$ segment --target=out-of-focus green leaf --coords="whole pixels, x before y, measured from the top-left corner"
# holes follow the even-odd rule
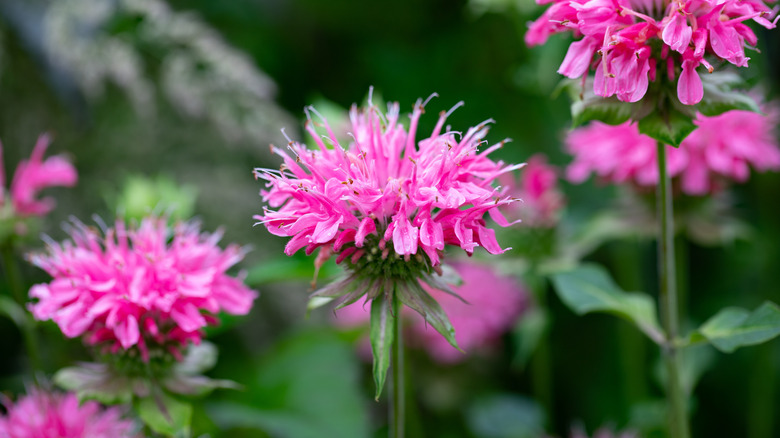
[[[698,336],[702,336],[718,349],[723,352],[730,353],[740,347],[759,344],[772,339],[780,335],[780,308],[774,303],[766,301],[753,312],[740,308],[732,307],[723,309],[701,326],[696,334],[691,335],[694,341]]]
[[[553,281],[556,291],[563,302],[576,313],[580,315],[593,312],[602,312],[611,313],[624,318],[634,323],[651,339],[657,343],[664,342],[663,332],[658,323],[655,303],[650,296],[640,293],[628,293],[621,290],[602,267],[590,264],[578,267],[572,270],[558,273],[553,275]]]
[[[196,190],[192,186],[184,185],[179,185],[169,178],[162,176],[153,179],[145,176],[134,175],[127,178],[119,195],[107,196],[109,204],[121,215],[128,219],[140,220],[153,211],[165,212],[172,220],[188,219],[192,216],[197,196]]]
[[[715,354],[713,348],[709,345],[703,344],[677,350],[680,357],[680,381],[687,395],[691,395],[702,376],[706,372],[714,365],[715,359]],[[667,372],[663,360],[659,357],[654,368],[654,373],[658,382],[661,387],[666,387]]]
[[[376,387],[375,399],[378,400],[384,386],[387,372],[389,367],[392,343],[394,342],[394,325],[396,317],[393,313],[392,303],[389,294],[374,299],[371,304],[370,323],[370,338],[373,356],[373,376]]]
[[[707,116],[714,116],[734,109],[756,112],[761,112],[757,102],[748,94],[741,90],[735,90],[735,88],[745,88],[745,84],[738,74],[728,71],[719,71],[711,74],[703,75],[702,80],[704,95],[702,101],[695,106],[697,111]]]
[[[512,394],[494,394],[479,399],[469,406],[466,416],[467,423],[473,435],[482,438],[537,438],[544,435],[545,414],[542,408],[535,402],[527,398]]]
[[[21,329],[29,327],[32,325],[30,318],[23,308],[8,296],[0,296],[0,314],[4,315],[13,321],[15,325]]]
[[[148,387],[145,382],[116,374],[109,369],[105,364],[87,363],[82,363],[76,366],[60,369],[53,377],[54,383],[64,389],[75,392],[80,400],[93,399],[105,404],[116,404],[129,403],[133,398],[134,394],[148,395]]]
[[[183,359],[174,365],[174,373],[192,375],[200,374],[213,368],[217,364],[218,352],[217,347],[209,341],[204,341],[197,345],[191,345],[187,348],[186,353]]]
[[[644,134],[652,138],[665,144],[677,147],[695,128],[692,117],[672,108],[665,113],[653,112],[639,119],[638,126],[640,133]]]
[[[173,393],[188,396],[203,396],[211,392],[216,389],[228,389],[239,390],[243,388],[240,384],[230,380],[220,379],[212,379],[208,377],[200,375],[191,375],[173,374],[162,380],[161,383],[165,389]]]
[[[351,345],[348,341],[341,339],[335,331],[320,328],[315,331],[301,332],[281,341],[272,350],[263,352],[261,364],[246,365],[257,377],[253,380],[241,380],[247,386],[246,391],[232,394],[230,402],[207,404],[207,411],[217,425],[223,430],[234,428],[249,428],[262,430],[273,436],[292,438],[348,437],[363,438],[371,436],[367,406],[369,399],[364,396],[360,384],[360,370]],[[243,403],[235,402],[239,398]]]
[[[620,124],[630,119],[636,110],[636,104],[623,102],[614,97],[605,98],[597,95],[593,92],[592,80],[587,80],[584,85],[579,80],[573,81],[565,80],[563,86],[568,93],[572,101],[571,107],[572,123],[574,127],[579,126],[589,121],[596,120],[612,125]]]
[[[564,257],[572,261],[577,261],[581,259],[586,255],[592,252],[604,243],[613,240],[628,237],[626,236],[638,235],[641,231],[637,226],[631,223],[617,212],[609,210],[595,215],[591,218],[581,227],[577,231],[574,235],[567,239],[562,239]]]
[[[138,399],[134,402],[134,406],[141,420],[154,431],[167,436],[176,437],[190,437],[189,433],[192,417],[193,408],[191,404],[180,400],[163,392],[159,392],[143,398]]]
[[[516,346],[516,353],[512,363],[521,369],[525,367],[535,351],[544,334],[549,328],[549,315],[546,309],[537,307],[533,307],[523,315],[515,326],[512,333],[513,339]]]

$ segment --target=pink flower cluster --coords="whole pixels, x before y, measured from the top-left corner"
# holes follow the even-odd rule
[[[76,170],[68,160],[62,156],[56,156],[43,160],[44,154],[50,142],[49,135],[41,135],[36,142],[30,159],[20,162],[14,174],[10,188],[10,199],[14,214],[20,216],[41,216],[46,214],[54,208],[54,200],[50,198],[36,199],[39,192],[44,188],[56,186],[74,186],[77,180]],[[6,195],[3,187],[5,180],[4,168],[2,160],[2,148],[0,144],[0,208],[6,203]]]
[[[568,78],[579,78],[595,67],[594,94],[605,97],[614,96],[623,101],[634,102],[645,96],[649,81],[655,81],[657,68],[664,69],[670,81],[677,79],[678,99],[685,104],[697,104],[703,97],[703,84],[696,69],[702,64],[710,73],[714,68],[705,58],[706,53],[739,67],[746,67],[749,59],[745,54],[744,47],[757,45],[757,36],[744,22],[750,20],[770,29],[775,27],[777,13],[762,0],[536,0],[540,4],[551,4],[539,19],[531,24],[525,38],[527,45],[543,44],[550,34],[571,31],[579,40],[571,44],[558,72]],[[659,46],[660,50],[654,53],[652,48]]]
[[[452,262],[452,266],[464,282],[459,286],[453,286],[452,290],[469,303],[465,303],[448,293],[434,289],[422,283],[423,288],[438,302],[449,317],[455,330],[458,345],[468,353],[494,342],[511,328],[529,304],[528,291],[513,278],[500,275],[490,266],[471,262]],[[467,358],[464,354],[457,350],[441,335],[430,327],[418,313],[404,307],[402,311],[407,324],[406,333],[410,344],[423,347],[439,363],[455,363]],[[347,327],[367,325],[369,321],[369,304],[358,302],[335,311],[335,324]],[[371,358],[370,345],[366,342],[364,348],[367,358]],[[487,290],[484,285],[491,285]]]
[[[161,348],[180,359],[182,349],[191,341],[197,344],[203,335],[202,328],[217,322],[214,315],[221,311],[233,314],[248,314],[257,293],[245,287],[240,279],[228,276],[226,271],[242,259],[245,252],[238,245],[231,245],[222,250],[217,244],[222,234],[200,233],[198,223],[179,223],[172,229],[167,226],[165,218],[147,217],[136,227],[127,228],[123,221],[117,220],[115,228],[106,228],[103,235],[97,230],[77,222],[69,231],[72,239],[61,244],[51,241],[47,244],[47,253],[31,254],[30,261],[54,277],[50,283],[34,285],[29,294],[39,300],[29,307],[37,320],[54,320],[67,337],[85,336],[85,343],[107,345],[111,353],[136,347],[144,361],[148,361],[150,347]]]
[[[558,169],[548,164],[546,157],[542,154],[536,154],[529,159],[527,165],[522,169],[518,183],[510,176],[501,179],[508,188],[508,193],[522,200],[505,207],[504,211],[510,219],[520,219],[525,226],[540,227],[550,227],[555,225],[558,219],[558,215],[564,204],[564,197],[558,186]]]
[[[30,394],[19,399],[16,404],[6,403],[7,414],[0,418],[0,438],[124,438],[139,437],[132,421],[121,418],[121,411],[117,408],[102,408],[97,402],[91,401],[80,403],[75,394],[46,393],[40,390],[32,390]]]
[[[481,152],[477,148],[485,143],[489,120],[470,129],[464,134],[443,129],[448,113],[442,112],[431,136],[417,142],[415,133],[424,105],[420,100],[415,104],[407,130],[399,120],[398,103],[389,104],[385,115],[372,105],[360,111],[354,105],[350,112],[353,141],[345,147],[338,143],[335,135],[323,118],[327,136],[319,137],[310,118],[305,126],[319,149],[310,149],[299,143],[290,141],[289,154],[280,148],[271,149],[285,160],[280,170],[255,169],[255,177],[267,181],[268,190],[261,191],[264,201],[277,210],[265,209],[262,215],[254,216],[274,235],[292,237],[284,250],[289,256],[304,247],[308,254],[321,247],[338,254],[337,263],[350,256],[353,264],[366,253],[364,246],[369,240],[387,257],[391,242],[393,251],[407,260],[421,249],[428,257],[432,266],[437,266],[445,244],[457,245],[470,254],[480,245],[492,254],[504,252],[483,218],[486,212],[502,226],[509,225],[496,209],[514,200],[503,196],[490,184],[497,176],[522,166],[508,166],[488,158],[489,154],[502,146],[502,142]]]
[[[743,182],[749,178],[750,166],[759,171],[780,170],[780,151],[774,131],[778,117],[772,113],[768,116],[746,111],[734,110],[717,116],[709,117],[698,114],[694,122],[698,126],[682,143],[679,148],[667,147],[667,169],[670,176],[678,178],[680,189],[686,194],[698,196],[714,192],[722,187],[724,180]],[[574,155],[574,160],[567,170],[567,178],[575,183],[582,182],[592,173],[606,180],[617,184],[631,182],[640,186],[651,187],[658,183],[656,142],[649,137],[639,133],[637,124],[630,122],[615,126],[595,122],[588,126],[574,130],[566,137],[566,145],[569,152]]]

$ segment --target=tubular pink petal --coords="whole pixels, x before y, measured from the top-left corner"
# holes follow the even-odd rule
[[[569,78],[578,78],[587,73],[595,52],[599,45],[599,41],[591,38],[585,38],[582,40],[572,43],[569,47],[562,63],[557,72]]]
[[[703,85],[701,79],[695,69],[695,66],[692,61],[686,61],[683,62],[682,68],[682,72],[678,81],[677,91],[680,102],[686,105],[695,105],[701,101],[703,97]]]

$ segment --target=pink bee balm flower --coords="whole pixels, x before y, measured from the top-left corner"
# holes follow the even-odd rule
[[[471,353],[485,346],[496,342],[498,338],[509,330],[527,307],[529,300],[527,290],[513,278],[500,275],[490,266],[469,261],[452,263],[452,266],[462,279],[463,283],[451,289],[469,303],[467,303],[449,294],[424,285],[425,290],[439,302],[450,318],[456,333],[458,345],[467,353]],[[444,364],[460,362],[468,356],[457,350],[443,337],[429,326],[424,319],[414,312],[404,309],[408,324],[406,332],[410,344],[422,347],[437,361]],[[335,323],[341,326],[346,327],[367,325],[369,317],[368,307],[360,301],[335,311]],[[370,358],[370,350],[366,344],[361,344],[360,351],[362,356]],[[484,289],[488,283],[490,288]]]
[[[0,417],[0,438],[124,438],[139,437],[133,422],[122,418],[121,410],[117,408],[103,408],[95,401],[80,403],[75,394],[46,393],[40,390],[33,390],[30,394],[19,399],[15,404],[5,403],[7,412],[5,416]]]
[[[756,171],[780,171],[780,151],[775,130],[780,115],[774,108],[766,116],[752,112],[736,110],[712,117],[708,117],[698,114],[694,122],[698,127],[683,142],[681,146],[688,153],[688,164],[680,176],[682,191],[692,195],[704,195],[720,188],[724,179],[729,179],[740,183],[748,180],[751,165]]]
[[[511,218],[519,218],[526,226],[550,227],[555,225],[558,214],[564,205],[564,197],[558,186],[558,169],[548,164],[546,157],[542,154],[536,154],[529,159],[527,165],[522,169],[518,185],[511,179],[502,179],[509,188],[508,192],[523,200],[505,207],[505,212],[509,212]]]
[[[31,158],[20,162],[13,177],[10,189],[10,200],[15,214],[19,216],[41,216],[46,214],[54,208],[54,200],[50,198],[36,199],[41,190],[48,187],[61,186],[74,186],[77,180],[76,170],[68,160],[62,156],[53,156],[44,160],[43,156],[51,138],[47,135],[41,135],[35,145]],[[2,160],[2,148],[0,144],[0,207],[6,202],[6,196],[2,187],[5,179]]]
[[[338,263],[349,257],[354,264],[370,249],[377,248],[385,260],[390,250],[407,260],[421,252],[427,256],[431,266],[437,266],[445,244],[457,245],[470,254],[480,245],[493,255],[504,252],[482,218],[487,212],[501,225],[507,225],[496,209],[513,201],[489,185],[499,175],[519,168],[490,160],[487,156],[505,143],[500,143],[480,152],[477,148],[484,143],[488,121],[469,129],[465,135],[451,131],[442,132],[448,113],[442,112],[432,134],[421,141],[416,141],[416,128],[424,106],[418,101],[411,116],[408,131],[399,121],[398,103],[388,105],[388,114],[383,114],[373,105],[360,112],[354,105],[350,112],[354,141],[344,148],[323,119],[331,146],[326,145],[314,129],[311,119],[305,125],[319,149],[312,150],[297,142],[290,142],[289,149],[292,155],[276,147],[271,149],[285,160],[280,170],[255,169],[255,177],[266,180],[269,190],[262,190],[263,199],[276,210],[265,209],[262,215],[254,216],[274,235],[292,237],[285,249],[288,256],[305,247],[307,254],[322,246],[338,254]]]
[[[682,143],[679,148],[668,147],[667,169],[671,177],[675,178],[681,190],[688,195],[699,196],[714,192],[721,188],[725,179],[743,183],[748,179],[750,166],[759,171],[780,170],[780,151],[774,132],[777,116],[774,112],[767,116],[747,111],[733,110],[717,116],[709,117],[698,114],[694,122],[698,126]],[[640,133],[635,123],[627,122],[616,127],[596,122],[586,127],[576,129],[569,134],[566,140],[567,150],[574,155],[574,162],[567,168],[567,177],[573,182],[582,182],[592,173],[610,182],[619,183],[631,182],[639,186],[652,187],[658,182],[655,140]]]
[[[279,170],[255,169],[255,177],[268,182],[261,194],[270,207],[254,217],[274,235],[291,237],[284,251],[290,255],[303,248],[309,254],[319,248],[318,265],[334,253],[338,264],[346,261],[348,276],[315,292],[312,297],[339,298],[339,305],[347,305],[367,294],[372,303],[390,302],[394,298],[425,316],[433,327],[455,344],[453,329],[439,306],[420,285],[420,281],[446,288],[432,274],[441,274],[440,259],[446,245],[458,246],[471,255],[480,246],[493,255],[505,252],[484,219],[486,212],[501,226],[510,225],[497,209],[514,201],[491,185],[500,175],[522,167],[491,160],[488,155],[503,145],[505,141],[480,151],[488,131],[489,119],[461,134],[444,127],[449,113],[442,112],[430,136],[417,141],[417,128],[425,103],[418,99],[407,127],[399,121],[399,105],[391,102],[385,115],[371,104],[361,111],[354,105],[350,112],[353,142],[341,146],[326,120],[321,119],[327,133],[323,142],[310,118],[306,126],[318,148],[313,150],[291,140],[288,146],[290,154],[278,148],[271,149],[285,160]],[[388,346],[384,338],[376,337],[376,345]],[[388,307],[382,309],[387,318]]]
[[[768,29],[774,28],[777,20],[776,9],[770,8],[764,0],[726,0],[720,1],[698,0],[536,0],[540,4],[551,4],[536,22],[531,23],[525,39],[528,45],[544,44],[550,34],[571,31],[578,40],[571,44],[558,73],[570,78],[580,78],[591,69],[595,69],[594,94],[605,97],[614,96],[623,101],[632,102],[640,100],[656,77],[667,77],[673,82],[678,75],[677,89],[680,102],[690,105],[700,102],[703,97],[703,85],[696,69],[702,64],[710,73],[714,69],[704,56],[729,62],[738,67],[746,67],[749,59],[743,49],[757,44],[756,34],[744,23],[751,20]],[[657,76],[656,67],[662,67],[669,74]]]
[[[238,245],[230,245],[224,250],[217,246],[221,234],[200,233],[198,223],[179,223],[171,230],[166,224],[166,218],[147,217],[136,227],[127,228],[123,220],[117,220],[115,228],[106,228],[102,237],[100,232],[77,222],[69,231],[72,240],[59,244],[49,240],[46,253],[31,254],[30,261],[54,277],[50,283],[34,285],[29,294],[39,300],[29,307],[37,320],[53,320],[67,337],[84,336],[85,343],[105,345],[112,352],[137,348],[143,360],[148,362],[151,349],[167,351],[180,359],[182,350],[189,342],[200,343],[203,328],[218,322],[214,315],[222,311],[232,314],[248,314],[257,293],[245,287],[240,279],[227,275],[227,271],[244,257],[244,252]]]

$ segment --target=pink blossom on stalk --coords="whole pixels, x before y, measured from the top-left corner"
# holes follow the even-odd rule
[[[72,239],[61,244],[49,240],[46,253],[31,254],[30,261],[54,277],[50,283],[34,285],[29,294],[38,301],[29,307],[37,320],[53,320],[67,337],[83,336],[86,344],[106,346],[110,352],[137,348],[143,360],[148,362],[150,349],[161,350],[180,358],[182,349],[190,342],[199,343],[205,327],[217,323],[216,314],[222,311],[232,314],[247,314],[257,293],[245,287],[240,279],[227,275],[227,271],[244,257],[244,249],[234,244],[223,250],[217,245],[222,233],[201,233],[197,223],[178,223],[172,230],[167,226],[165,218],[147,217],[137,226],[129,227],[119,218],[113,228],[104,227],[104,233],[76,221],[69,230]]]
[[[661,66],[669,72],[669,80],[674,81],[679,74],[678,97],[682,103],[692,105],[702,100],[701,81],[696,68],[703,64],[710,73],[714,67],[703,58],[707,54],[740,67],[746,67],[749,59],[743,49],[757,44],[756,34],[744,23],[751,20],[768,29],[775,28],[777,11],[762,0],[687,0],[658,1],[654,0],[554,0],[536,2],[540,4],[550,3],[549,7],[538,20],[530,24],[525,40],[528,45],[542,45],[551,34],[571,31],[578,40],[572,43],[558,72],[570,78],[577,78],[587,74],[590,69],[595,69],[594,92],[603,97],[615,96],[621,101],[634,102],[645,96],[649,83],[656,78],[655,66]]]
[[[602,179],[616,184],[627,183],[634,183],[640,186],[655,186],[658,181],[656,150],[656,141],[647,136],[640,134],[636,123],[628,122],[614,126],[598,122],[594,122],[587,126],[573,130],[566,136],[566,150],[574,156],[574,160],[566,170],[566,176],[571,182],[580,183],[586,180],[592,172]],[[670,147],[667,150],[667,166],[672,176],[679,174],[687,164],[686,156],[682,150]]]
[[[699,196],[714,192],[721,188],[725,179],[743,183],[748,179],[751,165],[757,171],[780,170],[780,152],[774,130],[778,116],[771,110],[768,116],[747,111],[733,110],[717,116],[708,117],[698,114],[694,122],[698,126],[682,143],[679,148],[667,147],[667,169],[671,177],[675,178],[681,190],[688,195]],[[576,183],[584,181],[592,172],[604,180],[619,184],[628,182],[645,187],[655,186],[658,182],[655,140],[639,133],[636,123],[628,122],[615,126],[595,122],[588,126],[573,130],[566,138],[566,148],[574,157],[574,161],[567,169],[567,178]]]
[[[694,122],[698,127],[683,142],[681,146],[688,153],[688,166],[680,175],[682,191],[692,195],[703,195],[717,190],[721,185],[721,179],[730,179],[740,183],[748,180],[751,165],[757,171],[780,171],[780,151],[775,131],[780,115],[775,108],[769,110],[767,116],[748,111],[734,110],[717,116],[709,117],[698,114]]]
[[[41,190],[48,187],[61,186],[74,186],[77,180],[76,170],[68,160],[62,156],[55,156],[44,159],[44,154],[50,142],[50,137],[44,134],[39,137],[35,145],[30,159],[20,162],[15,172],[10,188],[10,198],[15,214],[22,216],[41,216],[46,214],[54,208],[54,200],[50,198],[36,199]],[[5,179],[2,160],[2,148],[0,144],[0,207],[5,203],[5,195],[2,187]]]
[[[34,388],[28,395],[20,398],[14,405],[10,401],[4,402],[7,413],[0,417],[0,438],[133,438],[141,436],[134,432],[136,428],[132,421],[124,419],[119,408],[103,408],[95,401],[80,403],[75,394],[47,393]]]
[[[456,333],[458,345],[468,354],[493,343],[511,328],[529,304],[528,292],[516,279],[498,274],[494,269],[487,265],[469,261],[451,263],[463,281],[462,285],[452,287],[453,291],[469,303],[467,303],[445,292],[437,290],[423,284],[423,288],[440,303],[450,318]],[[446,364],[460,362],[468,356],[457,350],[442,336],[430,327],[421,316],[404,308],[405,318],[408,324],[405,332],[410,344],[422,347],[438,362]],[[367,325],[369,318],[368,306],[359,301],[336,311],[334,322],[343,327],[349,327]],[[371,358],[369,345],[361,344],[359,350],[362,357]],[[484,285],[490,285],[490,289],[485,289]]]
[[[446,244],[459,246],[469,254],[479,245],[493,255],[504,252],[482,218],[486,212],[501,225],[508,225],[496,209],[514,201],[490,185],[499,175],[520,168],[489,160],[488,155],[502,146],[504,141],[480,152],[491,120],[482,123],[463,134],[443,129],[448,113],[442,112],[431,136],[418,141],[416,130],[424,105],[420,100],[415,105],[407,129],[399,120],[398,103],[389,104],[387,113],[383,114],[373,105],[360,111],[354,105],[350,112],[354,141],[346,146],[340,145],[326,121],[322,120],[328,134],[323,142],[310,118],[305,127],[319,148],[313,150],[291,140],[288,152],[272,146],[272,151],[285,160],[280,170],[255,169],[255,177],[267,181],[268,190],[261,191],[264,201],[277,210],[268,209],[254,217],[274,235],[291,237],[284,252],[290,255],[305,247],[307,255],[320,247],[338,256],[337,263],[347,259],[354,265],[370,250],[378,249],[384,261],[390,250],[407,260],[423,251],[432,267],[440,265],[440,255]]]
[[[558,169],[547,163],[546,157],[542,154],[536,154],[529,159],[527,165],[521,170],[519,182],[515,183],[513,179],[507,178],[501,180],[508,186],[508,192],[514,195],[522,201],[509,205],[504,210],[511,219],[519,218],[525,226],[538,226],[547,227],[554,226],[557,221],[558,214],[564,205],[564,197],[558,186]]]

